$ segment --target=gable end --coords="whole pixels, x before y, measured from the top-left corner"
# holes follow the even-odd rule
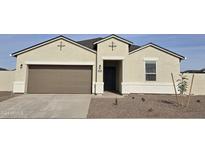
[[[180,60],[184,60],[185,58],[185,57],[176,53],[164,48],[157,45],[153,43],[148,43],[150,44],[147,44],[143,46],[142,46],[139,48],[130,52],[129,54],[132,54],[143,49],[148,47],[152,47],[157,49],[161,51],[171,55],[180,59]]]
[[[77,42],[75,42],[75,41],[68,38],[64,36],[60,35],[61,36],[56,37],[40,43],[29,47],[13,53],[12,52],[11,56],[15,57],[26,52],[28,52],[35,49],[46,45],[62,39],[63,40],[67,42],[71,43],[75,45],[85,49],[94,53],[96,53],[96,51],[85,46]]]
[[[98,41],[94,42],[94,44],[98,44],[103,42],[109,39],[114,38],[125,43],[129,44],[130,45],[134,43],[130,41],[116,35],[112,34],[113,35],[110,35]]]

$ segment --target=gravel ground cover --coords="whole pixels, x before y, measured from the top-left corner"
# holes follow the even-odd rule
[[[131,94],[125,97],[116,99],[117,98],[98,98],[96,97],[92,98],[90,105],[88,114],[87,118],[205,118],[205,96],[191,96],[190,104],[188,107],[184,107],[180,106],[176,103],[176,99],[174,95],[166,95],[136,94]],[[187,101],[188,97],[180,96],[179,99],[180,102],[185,104]]]

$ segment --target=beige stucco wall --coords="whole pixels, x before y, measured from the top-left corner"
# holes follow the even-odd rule
[[[122,93],[159,93],[170,94],[174,94],[174,90],[172,82],[171,74],[172,72],[175,76],[180,73],[180,62],[179,58],[173,56],[151,46],[147,47],[134,53],[129,54],[124,60],[123,63],[123,76],[122,89]],[[145,74],[145,62],[147,61],[156,61],[156,81],[146,81]]]
[[[106,60],[119,60],[121,61],[128,56],[128,52],[129,48],[128,44],[125,43],[119,40],[114,38],[111,38],[107,40],[102,42],[97,45],[97,68],[99,69],[100,64],[102,68],[103,69],[103,61]],[[97,72],[97,76],[96,91],[97,89],[96,93],[103,93],[104,91],[103,74],[103,70],[101,72]],[[119,79],[122,80],[122,76],[123,72],[121,71],[123,71],[120,67],[119,71],[121,72]],[[112,52],[112,48],[108,46],[112,45],[112,42],[114,42],[115,47]],[[121,85],[121,84],[119,84],[120,87],[116,88],[119,89],[121,93]]]
[[[14,73],[16,72],[12,71],[0,71],[0,91],[12,91],[14,78]]]
[[[152,60],[156,61],[157,65],[157,81],[153,81],[156,82],[171,82],[171,72],[174,74],[179,74],[180,72],[180,63],[179,58],[173,56],[161,51],[160,50],[153,47],[148,47],[134,53],[130,54],[129,55],[128,48],[128,44],[126,44],[122,42],[115,39],[110,39],[108,40],[103,42],[99,44],[98,43],[97,62],[98,66],[101,65],[103,66],[103,59],[106,60],[108,59],[119,60],[121,59],[123,62],[123,82],[146,82],[145,79],[145,61],[148,60]],[[103,73],[98,73],[97,80],[98,78],[98,82],[103,82]],[[112,52],[112,48],[108,47],[113,41],[117,47]]]
[[[195,76],[194,77],[192,90],[191,94],[198,95],[205,95],[205,74],[203,73],[197,73],[193,75]],[[192,75],[194,74],[190,73],[184,73],[184,75],[188,77],[188,86],[187,90],[188,90],[186,94],[190,93],[189,92],[192,78]]]
[[[162,83],[168,83],[172,82],[171,77],[171,73],[175,74],[179,74],[180,72],[180,63],[179,58],[177,58],[173,56],[159,50],[153,47],[148,47],[141,50],[131,54],[125,58],[123,65],[123,72],[124,70],[123,82],[131,82],[150,83],[157,83],[155,82]],[[157,77],[156,81],[146,81],[145,78],[145,61],[150,61],[148,60],[152,60],[156,61],[156,66],[157,70],[156,71]]]
[[[88,50],[75,45],[62,39],[38,48],[32,50],[28,52],[21,54],[17,56],[17,61],[15,77],[14,88],[14,92],[26,92],[27,86],[28,70],[27,66],[30,64],[34,64],[73,65],[93,65],[93,72],[92,76],[93,84],[93,92],[100,93],[104,93],[103,72],[103,60],[116,60],[120,61],[119,75],[119,79],[121,83],[117,89],[119,89],[121,93],[162,93],[174,93],[171,77],[171,73],[175,74],[179,74],[180,70],[180,62],[179,58],[173,56],[159,50],[153,47],[148,47],[134,53],[130,54],[129,51],[129,45],[115,38],[111,38],[98,44],[97,45],[97,53],[94,53]],[[155,60],[157,63],[157,81],[149,82],[151,81],[145,81],[145,60]],[[61,43],[61,40],[65,46],[61,52],[57,46]],[[112,52],[112,47],[109,47],[113,41],[116,46]],[[19,69],[21,64],[23,64],[23,68]],[[100,65],[102,70],[98,70]]]
[[[103,60],[111,59],[116,60],[122,60],[122,80],[120,92],[123,93],[151,93],[175,93],[172,85],[171,72],[176,76],[180,73],[180,59],[157,49],[151,46],[131,54],[129,52],[129,45],[125,43],[114,38],[110,39],[105,41],[98,44],[97,61],[97,66],[101,65],[103,69]],[[157,81],[145,81],[145,61],[150,61],[156,61],[157,67]],[[97,74],[97,81],[102,88],[101,91],[103,91],[103,71]],[[116,47],[113,52],[111,47],[108,46],[112,44],[113,41]]]
[[[103,69],[103,60],[121,60],[127,57],[128,53],[128,44],[125,43],[114,38],[112,38],[107,40],[103,42],[102,42],[97,45],[97,66],[101,65]],[[97,82],[103,82],[103,72],[97,74]],[[112,47],[109,47],[112,43],[113,41],[115,46],[116,44],[117,48],[116,46],[112,52]]]
[[[21,54],[17,56],[16,71],[15,76],[14,91],[19,92],[26,92],[27,86],[26,88],[27,82],[27,73],[28,67],[27,69],[28,64],[44,64],[65,65],[93,65],[93,73],[92,78],[94,83],[95,80],[96,54],[86,49],[84,49],[69,42],[62,40],[59,40],[41,47],[37,48],[25,53]],[[60,44],[61,41],[65,47],[64,46],[61,52],[59,48],[60,47],[56,47]],[[20,67],[21,64],[23,64],[23,68],[21,70]]]

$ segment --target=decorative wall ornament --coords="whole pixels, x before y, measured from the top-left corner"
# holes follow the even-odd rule
[[[102,72],[102,67],[103,66],[99,65],[98,70],[98,72]]]
[[[114,48],[117,47],[114,43],[113,41],[111,45],[108,46],[112,48],[112,51],[114,51]]]
[[[60,48],[60,51],[62,51],[62,48],[66,46],[64,44],[63,46],[62,40],[59,45],[56,46]]]
[[[23,67],[23,64],[20,64],[20,69],[24,68]]]

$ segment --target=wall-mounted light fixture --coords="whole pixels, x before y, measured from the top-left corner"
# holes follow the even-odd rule
[[[24,68],[23,67],[23,64],[20,64],[20,69]]]
[[[98,72],[102,72],[102,67],[103,66],[99,65],[98,70]]]

